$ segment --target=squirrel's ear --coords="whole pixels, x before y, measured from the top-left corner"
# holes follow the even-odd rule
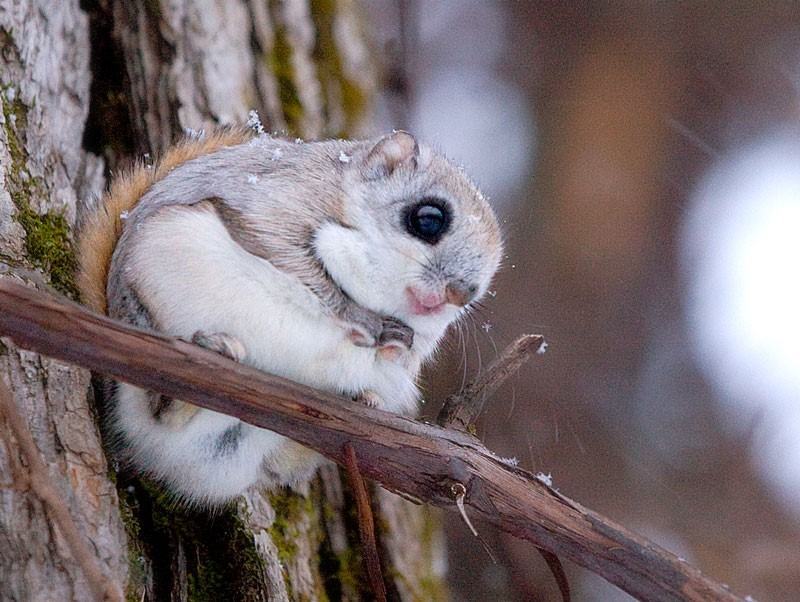
[[[365,163],[368,172],[371,177],[382,177],[390,175],[398,168],[408,166],[415,169],[418,161],[419,147],[415,138],[408,132],[399,130],[380,139],[368,153]]]

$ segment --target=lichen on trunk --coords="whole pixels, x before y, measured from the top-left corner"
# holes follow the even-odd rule
[[[48,196],[48,190],[42,176],[32,176],[27,167],[27,155],[25,151],[25,135],[28,125],[28,107],[16,96],[16,88],[7,85],[0,89],[5,140],[11,161],[5,175],[5,186],[17,211],[14,218],[24,231],[24,242],[27,262],[49,276],[51,283],[56,290],[73,298],[77,298],[77,291],[74,281],[76,262],[70,231],[70,225],[63,213],[57,210],[41,214],[33,209],[33,203]],[[3,43],[9,48],[13,43],[7,36]]]

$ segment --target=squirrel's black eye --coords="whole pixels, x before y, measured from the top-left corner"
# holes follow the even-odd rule
[[[446,207],[443,203],[437,202],[431,202],[427,200],[413,206],[408,210],[406,218],[406,226],[409,233],[431,244],[435,244],[445,232],[449,226],[450,216]]]

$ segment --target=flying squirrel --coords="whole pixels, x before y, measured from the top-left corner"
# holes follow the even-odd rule
[[[503,253],[500,229],[489,203],[459,168],[403,130],[367,141],[293,142],[241,128],[227,128],[187,138],[170,149],[152,166],[140,165],[114,180],[104,197],[84,215],[78,242],[78,282],[84,303],[95,310],[134,325],[190,340],[255,368],[393,412],[414,415],[420,397],[416,382],[422,362],[431,357],[448,326],[486,292]],[[318,454],[274,432],[248,425],[235,418],[118,382],[107,394],[107,423],[118,457],[162,483],[176,498],[193,505],[216,507],[254,486],[273,487],[307,482],[324,459]]]

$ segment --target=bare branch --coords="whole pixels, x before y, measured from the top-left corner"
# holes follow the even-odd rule
[[[448,397],[438,415],[437,422],[440,426],[469,431],[481,413],[486,402],[507,379],[514,375],[533,354],[543,351],[547,347],[542,335],[525,334],[520,336],[505,349],[485,370],[481,372],[459,392]],[[536,548],[547,564],[557,583],[564,602],[570,602],[571,597],[569,584],[564,568],[557,555],[537,546]],[[458,505],[465,521],[476,536],[479,536],[463,511],[463,505]]]
[[[375,537],[374,520],[368,492],[363,478],[359,469],[356,454],[351,444],[347,443],[345,447],[345,466],[356,503],[359,522],[359,530],[368,577],[370,581],[373,593],[379,602],[386,602],[386,591],[380,564],[380,558]]]
[[[545,561],[550,571],[554,577],[558,586],[563,602],[571,602],[571,592],[569,582],[564,568],[558,556],[542,548],[538,547],[536,549]]]
[[[30,489],[44,504],[50,516],[67,543],[77,563],[82,569],[97,600],[122,602],[123,598],[122,593],[117,584],[106,578],[96,558],[85,538],[79,531],[68,509],[63,496],[51,482],[47,468],[34,441],[26,422],[19,412],[7,386],[0,379],[0,415],[4,416],[10,430],[28,465],[26,474],[15,474],[15,479],[25,479],[26,483],[15,483],[19,485],[27,485]],[[7,442],[10,455],[12,451],[11,440],[8,432],[0,432]]]
[[[90,312],[75,304],[0,278],[0,331],[22,346],[212,410],[235,416],[253,425],[281,433],[345,466],[345,443],[350,443],[358,456],[360,472],[391,490],[410,495],[433,505],[456,509],[451,486],[460,482],[467,490],[465,501],[472,515],[593,571],[634,596],[651,600],[742,600],[724,587],[707,578],[676,556],[547,487],[528,472],[503,462],[470,435],[400,417],[266,374],[179,340],[147,333]]]
[[[508,346],[499,357],[459,392],[448,397],[445,402],[437,418],[437,423],[444,427],[454,427],[463,430],[467,430],[480,414],[487,399],[510,377],[515,374],[530,357],[544,348],[546,344],[543,335],[524,334]]]

